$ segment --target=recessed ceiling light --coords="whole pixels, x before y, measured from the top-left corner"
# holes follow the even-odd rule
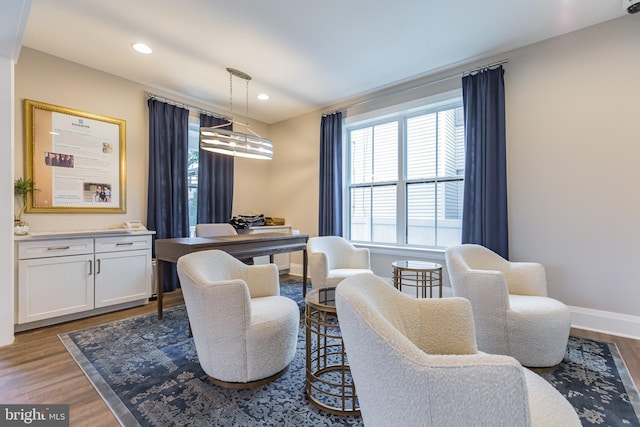
[[[260,94],[256,97],[260,100],[268,100],[269,98],[269,96],[268,95],[263,93],[264,94]]]
[[[150,54],[152,53],[152,49],[147,45],[143,43],[136,43],[132,44],[133,49],[140,53],[146,54]]]

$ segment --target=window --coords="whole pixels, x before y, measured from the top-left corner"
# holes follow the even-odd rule
[[[459,98],[409,111],[346,125],[347,147],[347,212],[347,237],[354,241],[405,246],[443,247],[460,243],[463,193],[464,165],[464,128],[462,102]]]
[[[197,205],[198,183],[199,148],[200,121],[198,117],[189,117],[189,123],[187,168],[189,208],[189,222],[190,236],[195,238],[195,227],[197,223]]]

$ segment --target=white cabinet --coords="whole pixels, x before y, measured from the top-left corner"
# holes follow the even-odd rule
[[[18,323],[26,323],[93,309],[94,301],[93,253],[90,254],[20,260],[18,272]]]
[[[126,236],[122,237],[95,238],[95,308],[103,307],[126,302],[149,298],[151,286],[151,236]]]
[[[151,272],[151,234],[128,233],[121,235],[111,235],[107,237],[77,238],[55,238],[25,239],[17,241],[17,285],[16,294],[17,302],[16,323],[27,327],[15,328],[21,330],[113,310],[147,303],[150,296]]]
[[[250,233],[276,233],[291,234],[291,226],[258,226],[254,227],[250,227]],[[290,253],[274,254],[274,262],[277,266],[280,274],[285,274],[290,272]],[[254,257],[254,264],[265,264],[269,263],[270,256],[263,256],[261,257]]]

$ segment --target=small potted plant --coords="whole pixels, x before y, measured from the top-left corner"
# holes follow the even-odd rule
[[[14,216],[14,233],[20,235],[28,234],[29,229],[28,224],[22,220],[22,216],[26,208],[27,202],[27,194],[38,191],[33,180],[29,179],[25,180],[21,177],[14,181],[14,196],[20,199],[20,209],[18,214]]]

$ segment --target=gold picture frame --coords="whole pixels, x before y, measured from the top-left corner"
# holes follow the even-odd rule
[[[126,142],[126,120],[103,116],[50,104],[25,99],[24,104],[25,136],[25,178],[33,180],[36,191],[28,195],[26,213],[125,213],[126,187],[125,181],[126,171],[125,156]]]

